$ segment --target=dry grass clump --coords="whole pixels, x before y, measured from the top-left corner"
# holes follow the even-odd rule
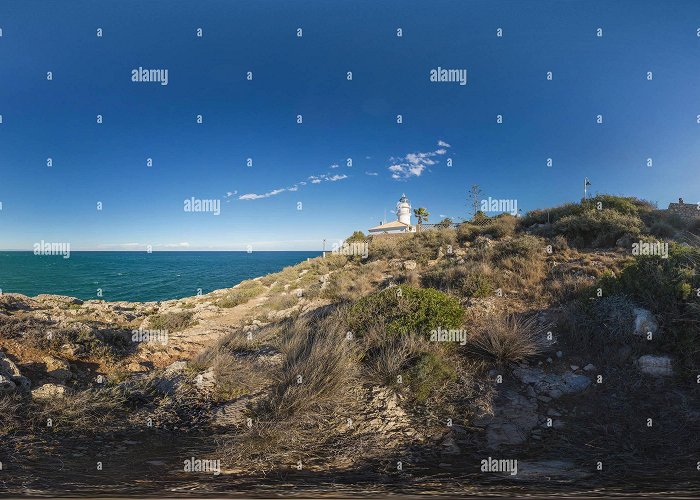
[[[466,351],[475,357],[493,361],[499,364],[523,361],[542,352],[546,344],[545,335],[546,327],[539,325],[535,316],[528,317],[491,313],[480,319],[473,332],[468,338],[466,346]]]
[[[276,418],[291,416],[296,413],[319,407],[342,400],[355,374],[356,358],[352,346],[352,341],[339,326],[338,317],[334,314],[317,322],[312,322],[307,319],[299,319],[292,323],[282,338],[281,349],[283,356],[283,362],[270,398],[269,407]]]
[[[382,279],[382,264],[378,262],[369,262],[364,264],[360,264],[337,271],[330,275],[330,279],[323,291],[322,296],[336,302],[355,301],[376,290]]]
[[[101,432],[106,426],[118,421],[123,417],[127,398],[125,391],[121,387],[111,386],[97,389],[91,389],[69,393],[61,397],[52,397],[33,402],[29,417],[36,428],[45,428],[49,430],[87,433],[91,434]],[[46,424],[50,419],[51,427]]]
[[[0,395],[0,437],[20,429],[22,428],[22,419],[20,415],[20,410],[25,403],[19,395]]]
[[[187,311],[180,312],[156,314],[149,317],[149,324],[152,329],[165,330],[169,332],[174,332],[182,330],[194,324],[193,319],[193,312]]]
[[[423,286],[435,288],[464,298],[474,297],[483,298],[492,295],[496,287],[495,284],[498,280],[495,271],[488,262],[480,260],[476,261],[470,261],[462,265],[451,262],[447,262],[442,265],[434,267],[423,274],[422,279]]]
[[[382,328],[375,326],[368,331],[363,338],[363,345],[365,352],[363,360],[368,380],[384,386],[397,388],[398,377],[403,374],[408,363],[420,350],[424,344],[420,337],[412,335],[400,336],[387,336]]]
[[[222,308],[231,308],[244,303],[262,294],[267,289],[262,285],[253,281],[238,286],[230,290],[226,295],[215,302],[216,305]]]
[[[190,363],[190,367],[195,371],[203,371],[209,368],[213,369],[216,384],[213,396],[216,400],[230,400],[242,395],[256,393],[271,383],[271,369],[269,365],[258,360],[258,355],[274,354],[275,350],[265,343],[261,336],[249,337],[237,331],[222,338],[214,345],[199,353]]]
[[[264,306],[267,310],[274,311],[280,311],[292,308],[298,304],[300,296],[295,292],[284,292],[277,295],[271,297],[265,302]]]

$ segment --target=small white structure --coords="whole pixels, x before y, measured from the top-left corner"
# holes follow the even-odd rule
[[[398,220],[387,223],[384,223],[369,229],[368,232],[372,234],[390,234],[411,232],[415,232],[416,228],[411,223],[411,206],[409,201],[405,194],[403,194],[396,206],[396,212]]]

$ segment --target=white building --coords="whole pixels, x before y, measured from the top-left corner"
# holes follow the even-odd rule
[[[395,207],[398,220],[381,224],[368,230],[369,234],[390,234],[411,232],[415,232],[416,228],[412,225],[411,220],[412,212],[410,202],[404,193]]]

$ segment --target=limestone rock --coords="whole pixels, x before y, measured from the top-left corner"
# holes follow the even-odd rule
[[[72,373],[70,369],[70,364],[65,360],[51,356],[46,356],[42,359],[46,366],[47,375],[61,382],[64,382],[72,378]]]
[[[634,335],[646,337],[650,332],[654,337],[658,330],[658,323],[651,312],[642,308],[633,308],[634,320]]]
[[[417,265],[418,264],[414,261],[412,260],[408,260],[403,263],[403,268],[406,270],[412,270],[416,269]]]
[[[489,448],[497,448],[504,445],[516,445],[524,443],[528,438],[531,430],[538,424],[537,406],[536,402],[512,390],[506,390],[494,401],[493,414],[480,416],[472,422],[475,426],[485,427],[487,440]]]
[[[568,395],[582,392],[590,386],[591,380],[585,375],[567,372],[562,375],[550,373],[545,373],[541,368],[528,368],[518,367],[513,370],[513,375],[525,384],[530,384],[538,395],[544,395],[556,399],[564,395]]]
[[[0,374],[4,375],[8,377],[19,376],[21,375],[20,371],[16,364],[11,360],[2,352],[0,352]]]
[[[214,369],[210,367],[205,371],[196,375],[195,380],[196,386],[198,390],[207,392],[211,391],[215,388],[216,384]]]
[[[43,399],[62,398],[73,393],[73,390],[65,386],[58,384],[50,383],[46,383],[30,391],[33,399]]]

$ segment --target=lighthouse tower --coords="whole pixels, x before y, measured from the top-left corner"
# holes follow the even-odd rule
[[[403,194],[398,203],[396,212],[398,217],[399,222],[403,223],[409,226],[411,225],[411,206],[409,201],[405,194]]]

